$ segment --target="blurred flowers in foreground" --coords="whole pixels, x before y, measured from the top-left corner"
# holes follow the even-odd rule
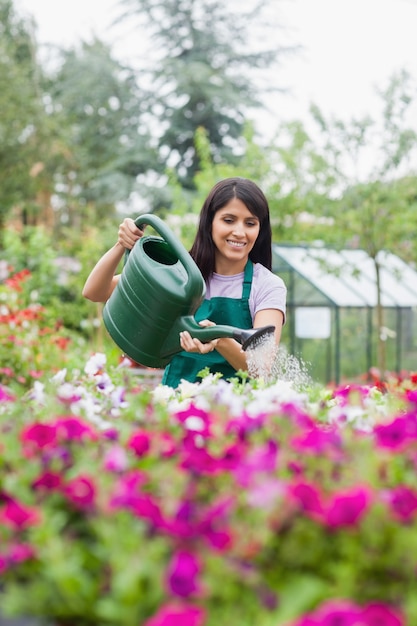
[[[96,353],[79,370],[61,369],[35,380],[28,391],[0,387],[1,468],[0,499],[0,604],[9,615],[28,615],[63,625],[162,626],[215,626],[222,624],[245,626],[332,626],[412,626],[417,623],[417,377],[413,374],[388,381],[383,392],[379,386],[344,385],[334,389],[316,387],[298,389],[288,380],[266,385],[259,380],[227,383],[211,374],[197,384],[183,383],[176,392],[160,385],[151,390],[130,368],[107,368],[105,355]]]

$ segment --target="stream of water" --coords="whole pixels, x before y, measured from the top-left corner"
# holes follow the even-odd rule
[[[298,389],[308,386],[312,383],[312,380],[305,363],[293,355],[287,353],[286,349],[282,346],[276,346],[274,335],[264,335],[253,341],[246,351],[246,355],[248,366],[248,371],[251,377],[256,378],[260,378],[269,384],[279,380],[290,382]]]

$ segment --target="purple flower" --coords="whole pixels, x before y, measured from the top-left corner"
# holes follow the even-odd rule
[[[180,551],[175,553],[168,568],[167,575],[167,581],[169,589],[173,595],[183,598],[187,598],[196,593],[199,589],[198,580],[198,576],[200,572],[200,565],[196,557],[192,553],[185,551]]]

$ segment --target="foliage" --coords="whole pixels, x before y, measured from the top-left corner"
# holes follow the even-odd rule
[[[177,390],[150,385],[129,367],[107,366],[105,354],[95,353],[82,365],[60,368],[63,355],[54,353],[49,358],[50,369],[28,389],[0,387],[1,470],[0,495],[0,590],[2,611],[14,616],[27,615],[68,625],[157,626],[179,623],[183,626],[213,626],[220,623],[267,626],[345,623],[366,625],[410,626],[416,622],[417,492],[415,488],[417,413],[417,374],[407,374],[365,386],[350,384],[341,387],[299,386],[296,380],[233,380],[230,384],[210,374],[197,384],[182,383]]]
[[[77,338],[62,326],[61,319],[51,319],[46,309],[37,301],[37,292],[29,270],[23,270],[10,275],[0,287],[0,353],[2,365],[0,369],[0,382],[11,386],[20,385],[27,387],[32,386],[34,381],[44,376],[46,372],[51,373],[58,364],[69,362],[70,354],[74,357],[77,352]],[[73,344],[72,348],[73,352],[69,352],[69,344]]]
[[[36,46],[31,35],[30,24],[19,17],[14,10],[12,0],[0,0],[0,109],[2,113],[0,121],[0,250],[3,246],[3,231],[6,219],[13,206],[26,204],[26,208],[22,213],[22,220],[27,221],[28,215],[38,209],[38,196],[40,189],[38,174],[39,170],[39,155],[48,150],[48,143],[45,137],[41,92],[39,86],[41,69],[37,65],[35,56]]]
[[[232,6],[216,0],[170,0],[163,2],[156,0],[125,0],[121,3],[126,9],[123,17],[135,17],[149,39],[148,67],[141,68],[150,73],[154,94],[154,108],[159,124],[159,146],[167,161],[174,164],[176,174],[185,188],[192,189],[192,178],[201,166],[194,144],[195,131],[201,126],[206,130],[214,163],[238,164],[242,140],[242,134],[248,111],[260,105],[260,87],[252,73],[256,69],[259,73],[266,67],[272,68],[280,55],[287,48],[281,43],[265,49],[254,34],[263,29],[263,41],[267,40],[264,32],[277,26],[275,10],[271,12],[269,24],[261,11],[268,2],[256,2],[248,9],[243,9],[241,2]]]
[[[108,215],[118,202],[127,201],[136,186],[136,180],[139,175],[158,167],[155,150],[151,146],[150,134],[143,118],[148,95],[138,87],[134,72],[113,58],[108,47],[97,39],[89,44],[83,43],[79,50],[62,51],[58,70],[45,81],[44,90],[49,102],[48,113],[59,133],[62,149],[56,151],[54,169],[61,219],[68,224],[78,225],[81,217],[100,220]]]

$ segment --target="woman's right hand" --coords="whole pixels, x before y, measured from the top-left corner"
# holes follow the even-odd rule
[[[144,235],[145,224],[142,229],[138,228],[135,223],[134,219],[126,217],[123,221],[119,226],[118,235],[118,243],[125,248],[131,250],[136,242]]]

